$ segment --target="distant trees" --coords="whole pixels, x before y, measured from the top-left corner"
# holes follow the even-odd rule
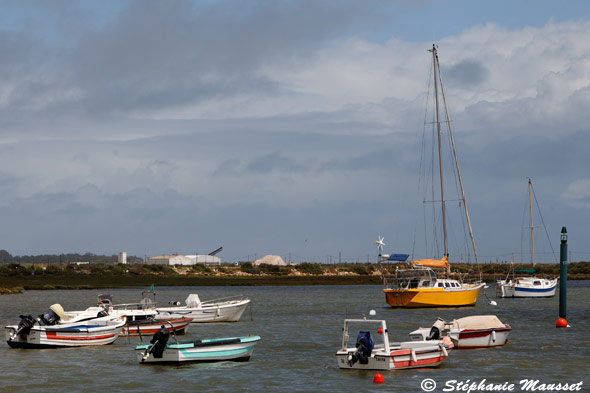
[[[0,250],[0,264],[5,263],[32,264],[54,264],[80,262],[87,262],[95,264],[116,264],[118,261],[118,255],[113,255],[108,256],[89,253],[81,254],[77,253],[73,253],[54,255],[47,254],[41,255],[35,255],[13,256],[5,250]],[[137,263],[142,261],[142,259],[134,256],[127,256],[127,263]]]

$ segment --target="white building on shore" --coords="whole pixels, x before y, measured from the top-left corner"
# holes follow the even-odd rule
[[[194,265],[200,263],[208,265],[220,265],[221,261],[219,257],[215,256],[207,255],[185,255],[174,254],[172,255],[159,255],[148,258],[146,262],[148,264],[155,264],[185,266],[189,266]]]

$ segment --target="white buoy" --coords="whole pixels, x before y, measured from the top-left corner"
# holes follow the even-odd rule
[[[374,310],[370,310],[369,314],[370,316],[374,316],[376,315],[376,311]]]
[[[489,304],[493,306],[497,306],[497,302],[493,300],[491,300]]]

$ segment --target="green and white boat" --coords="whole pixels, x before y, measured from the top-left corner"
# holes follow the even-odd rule
[[[255,345],[261,338],[257,335],[250,336],[208,339],[178,342],[174,344],[168,344],[167,342],[162,345],[162,341],[156,341],[152,344],[146,345],[140,345],[135,348],[139,363],[169,363],[192,362],[200,362],[204,363],[226,361],[248,361],[252,355]]]

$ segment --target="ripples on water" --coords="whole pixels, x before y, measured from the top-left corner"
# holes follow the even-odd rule
[[[113,345],[100,347],[33,350],[10,349],[7,344],[0,345],[0,387],[3,392],[37,391],[76,392],[189,392],[200,391],[223,392],[273,391],[280,392],[356,391],[403,392],[421,392],[420,381],[430,377],[439,384],[435,392],[441,392],[447,380],[478,382],[485,378],[488,383],[515,383],[517,392],[520,379],[538,379],[543,383],[577,383],[587,378],[590,361],[588,327],[590,323],[590,281],[569,281],[567,321],[574,327],[567,329],[556,329],[554,325],[558,315],[559,296],[549,299],[496,299],[498,307],[490,306],[482,293],[476,307],[457,309],[394,309],[386,307],[380,286],[232,287],[156,287],[158,301],[183,300],[190,293],[198,293],[202,300],[242,294],[252,299],[251,307],[246,310],[240,322],[191,325],[188,334],[180,339],[190,339],[255,334],[262,336],[250,361],[242,363],[186,364],[178,366],[138,365],[133,348],[140,339],[121,337]],[[340,345],[343,318],[366,315],[370,309],[376,309],[378,318],[387,320],[391,341],[409,340],[408,333],[420,326],[430,326],[439,316],[447,320],[469,315],[494,314],[513,327],[508,346],[490,349],[454,351],[439,368],[382,372],[386,383],[379,385],[371,383],[376,371],[338,370],[334,354]],[[0,322],[4,325],[17,323],[19,314],[39,314],[46,311],[52,303],[61,303],[66,310],[78,310],[94,304],[99,293],[111,293],[116,303],[137,302],[141,295],[141,289],[114,289],[102,291],[84,290],[26,291],[23,295],[0,295]],[[490,299],[495,292],[492,287],[486,290]],[[585,380],[584,391],[590,391]]]

